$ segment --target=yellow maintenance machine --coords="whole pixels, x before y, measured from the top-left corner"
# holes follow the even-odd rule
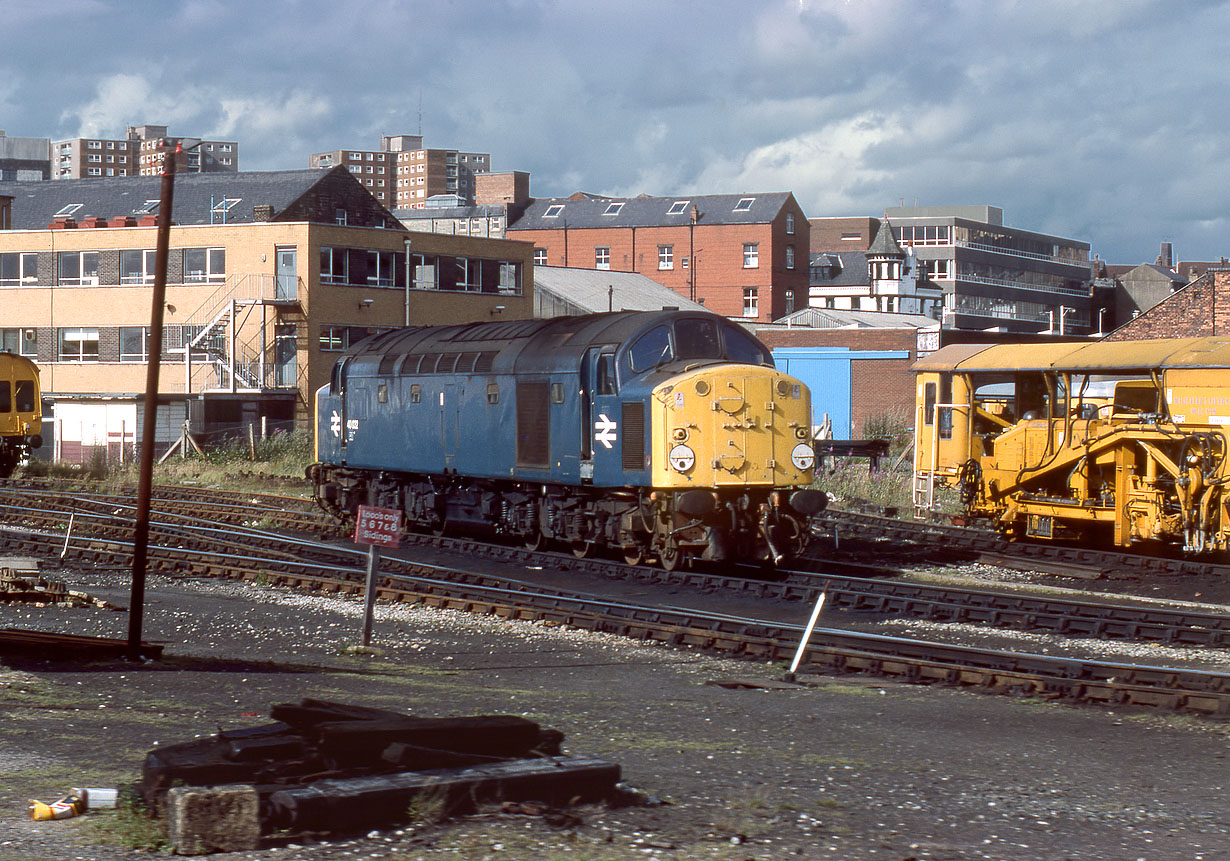
[[[1227,463],[1227,427],[1230,423],[1230,339],[1212,337],[1070,344],[951,345],[917,362],[914,502],[917,516],[929,515],[936,508],[936,485],[956,487],[969,516],[991,519],[1007,536],[1052,539],[1102,538],[1124,548],[1138,542],[1176,544],[1189,553],[1226,550],[1230,543],[1230,467]]]

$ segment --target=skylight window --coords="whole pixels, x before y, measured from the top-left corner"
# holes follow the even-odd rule
[[[55,213],[53,217],[65,217],[72,216],[85,205],[81,203],[73,203],[65,206]]]
[[[746,212],[750,211],[755,199],[754,197],[740,199],[732,211],[737,212]]]
[[[228,213],[233,207],[239,203],[241,199],[222,198],[214,203],[211,210],[212,213]]]
[[[142,206],[133,210],[134,214],[141,215],[152,214],[156,214],[160,203],[160,199],[154,199],[150,200],[146,200]]]
[[[613,216],[619,214],[625,204],[622,202],[613,202],[608,205],[603,214],[607,216]]]
[[[668,210],[667,215],[676,215],[684,213],[690,201],[686,200],[675,201]]]
[[[563,211],[565,207],[561,204],[557,204],[551,205],[546,209],[543,218],[551,218],[558,217]]]

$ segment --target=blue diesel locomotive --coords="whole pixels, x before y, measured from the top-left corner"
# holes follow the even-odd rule
[[[356,345],[334,365],[330,384],[317,392],[316,459],[307,471],[320,507],[347,523],[361,504],[399,509],[411,527],[433,531],[487,529],[537,548],[545,540],[564,542],[580,557],[603,548],[619,549],[631,564],[654,558],[670,570],[689,558],[782,560],[798,551],[806,539],[805,519],[824,507],[826,495],[810,488],[815,460],[810,431],[810,392],[798,381],[775,370],[768,349],[738,325],[708,312],[620,312],[571,317],[400,329],[374,336]]]

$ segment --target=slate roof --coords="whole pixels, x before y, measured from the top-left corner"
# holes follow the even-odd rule
[[[661,310],[665,307],[673,307],[681,310],[700,311],[707,310],[704,306],[690,300],[638,273],[538,265],[534,267],[535,297],[549,295],[575,307],[574,313],[590,313],[626,310]],[[613,298],[608,291],[614,286]]]
[[[769,223],[774,220],[791,198],[791,192],[774,192],[724,195],[674,196],[602,197],[582,193],[566,198],[534,199],[508,230],[545,229],[581,229],[611,227],[687,226],[690,222],[692,206],[698,209],[697,225]],[[553,217],[546,214],[554,207],[561,207]]]
[[[282,171],[221,173],[183,173],[175,176],[172,221],[180,225],[222,223],[222,217],[215,213],[211,223],[211,208],[223,199],[239,199],[225,214],[225,224],[254,222],[254,206],[265,204],[273,205],[274,218],[334,171],[347,172],[339,166],[331,171],[316,169]],[[12,196],[12,229],[45,229],[61,209],[72,204],[83,204],[72,216],[78,221],[91,216],[107,219],[119,216],[141,217],[139,211],[150,201],[160,198],[161,176],[135,176],[110,178],[29,182],[0,182],[0,195]]]
[[[862,251],[812,252],[809,259],[809,286],[869,286],[870,278],[867,260],[867,253]]]
[[[867,250],[867,255],[881,257],[887,256],[898,257],[906,257],[905,253],[896,239],[889,222],[885,220],[881,224],[875,237],[870,244]]]

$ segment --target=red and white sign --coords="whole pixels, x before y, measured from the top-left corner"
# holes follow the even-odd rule
[[[401,512],[397,510],[359,505],[354,541],[359,544],[375,545],[385,547],[398,547],[401,528]]]

